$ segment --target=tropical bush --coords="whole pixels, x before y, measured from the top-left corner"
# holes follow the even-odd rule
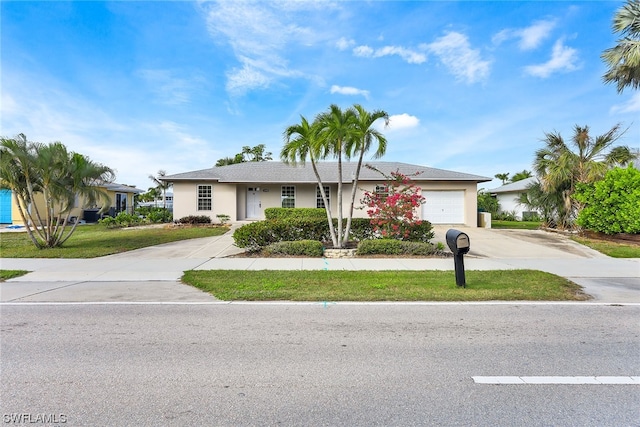
[[[488,212],[492,214],[492,215],[498,212],[499,208],[500,208],[499,203],[496,197],[491,196],[491,194],[483,190],[479,190],[477,196],[478,206],[478,210],[482,212]]]
[[[144,221],[140,216],[127,213],[123,211],[118,213],[115,217],[108,216],[99,220],[98,223],[104,225],[108,228],[121,228],[134,226],[142,224]]]
[[[173,216],[170,210],[165,208],[158,207],[144,206],[136,208],[135,212],[139,215],[146,219],[149,223],[168,223],[173,221]]]
[[[503,221],[517,221],[516,212],[514,211],[503,211],[505,212],[500,212],[493,215],[493,219]]]
[[[616,168],[608,171],[603,179],[592,184],[578,186],[575,196],[576,200],[583,204],[583,208],[577,218],[577,224],[586,229],[608,234],[625,233],[636,234],[640,233],[640,170],[630,166],[626,168]]]

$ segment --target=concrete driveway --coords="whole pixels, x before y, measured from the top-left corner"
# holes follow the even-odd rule
[[[567,236],[563,234],[537,230],[523,230],[491,229],[441,225],[435,225],[434,230],[435,236],[434,241],[441,242],[446,246],[445,234],[448,229],[455,228],[469,235],[471,248],[469,256],[498,259],[511,258],[562,259],[591,258],[608,258],[607,256],[573,241]]]

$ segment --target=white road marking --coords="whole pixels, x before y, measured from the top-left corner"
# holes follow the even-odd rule
[[[640,385],[640,376],[472,376],[474,382],[478,384],[508,384],[531,385],[551,384],[580,385]]]

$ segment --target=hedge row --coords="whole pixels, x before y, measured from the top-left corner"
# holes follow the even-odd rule
[[[384,255],[403,255],[426,256],[432,255],[439,252],[434,244],[423,242],[417,242],[403,241],[391,239],[378,239],[376,240],[366,240],[359,243],[357,248],[356,255],[375,255],[379,254]]]
[[[310,240],[302,240],[300,241],[288,241],[278,242],[268,246],[263,251],[265,255],[281,255],[296,256],[319,257],[323,256],[323,245],[320,241]]]
[[[327,218],[325,209],[321,208],[285,208],[275,207],[273,208],[266,208],[264,211],[266,220],[292,220],[315,219],[326,219]]]
[[[243,226],[235,230],[233,236],[236,246],[252,251],[256,251],[277,242],[286,241],[314,240],[321,242],[332,241],[326,219],[291,219],[289,220],[269,220],[254,222]],[[349,239],[353,241],[360,241],[380,238],[380,234],[376,233],[368,218],[353,218]],[[414,226],[407,240],[427,243],[433,236],[432,225],[428,222],[423,220],[422,224]],[[337,220],[334,220],[334,226],[337,227]]]

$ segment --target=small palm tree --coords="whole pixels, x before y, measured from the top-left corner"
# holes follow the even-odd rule
[[[289,126],[284,132],[284,136],[285,144],[280,154],[281,160],[286,163],[294,165],[298,163],[304,164],[309,157],[315,175],[324,204],[333,245],[337,247],[338,243],[337,236],[333,222],[333,218],[327,196],[325,192],[322,180],[317,169],[317,151],[320,144],[318,141],[319,135],[319,123],[317,122],[310,124],[304,116],[301,116],[301,123]]]
[[[172,183],[162,179],[166,176],[166,170],[158,170],[157,177],[149,174],[149,179],[155,183],[158,190],[162,194],[163,202],[163,208],[166,209],[166,192],[172,185]]]
[[[603,77],[605,83],[616,83],[618,93],[622,93],[625,87],[631,86],[634,90],[640,88],[640,0],[628,0],[626,4],[618,10],[614,17],[612,27],[614,33],[619,33],[623,37],[618,40],[615,47],[607,49],[602,53],[601,57],[609,68]]]
[[[336,247],[342,248],[345,240],[343,225],[343,203],[342,199],[343,187],[343,172],[342,161],[346,151],[347,145],[355,136],[355,123],[356,117],[353,109],[348,109],[344,111],[336,104],[332,104],[326,112],[319,114],[316,118],[319,128],[319,137],[316,141],[319,154],[319,158],[324,159],[328,157],[334,157],[337,161],[337,216],[337,243]]]
[[[623,166],[633,161],[636,157],[635,153],[627,146],[611,147],[623,134],[619,124],[604,134],[594,138],[589,133],[589,127],[576,126],[569,146],[558,132],[545,133],[544,141],[546,146],[535,152],[534,169],[538,177],[543,192],[560,196],[563,206],[558,206],[556,211],[562,214],[558,220],[559,225],[564,228],[571,227],[576,216],[580,209],[580,205],[573,197],[577,183],[591,183],[602,178],[609,169],[616,166]]]
[[[389,123],[389,117],[388,113],[382,110],[376,110],[371,113],[358,104],[353,105],[354,125],[352,137],[348,141],[345,150],[348,158],[354,155],[358,155],[358,161],[354,177],[350,201],[350,205],[344,237],[348,241],[355,204],[356,191],[364,156],[370,150],[373,143],[376,143],[376,149],[373,158],[381,158],[386,153],[387,140],[382,133],[373,127],[374,123],[381,119],[384,120],[385,128]]]
[[[103,201],[103,209],[108,209],[110,200],[107,191],[100,185],[113,180],[114,173],[110,168],[95,162],[80,154],[67,151],[66,147],[58,142],[43,144],[28,141],[23,133],[12,139],[0,138],[0,187],[11,190],[16,201],[18,211],[26,227],[28,235],[36,247],[41,248],[61,246],[71,235],[77,226],[77,220],[70,229],[66,229],[76,198],[84,200],[83,208]],[[44,201],[43,211],[35,202],[40,194]]]

